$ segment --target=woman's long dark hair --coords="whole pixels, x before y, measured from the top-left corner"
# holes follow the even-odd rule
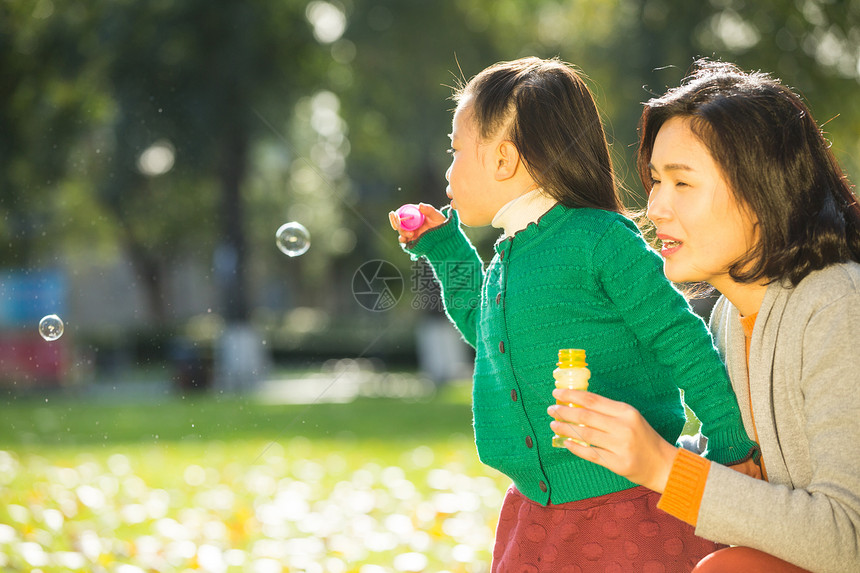
[[[639,124],[640,141],[637,166],[643,184],[649,192],[653,184],[649,165],[657,132],[667,120],[677,116],[690,118],[692,129],[708,149],[724,175],[736,199],[757,217],[759,238],[755,247],[744,257],[733,264],[729,271],[734,280],[745,283],[786,279],[795,285],[811,272],[837,262],[860,261],[860,207],[846,176],[836,160],[825,137],[801,97],[766,73],[745,73],[733,64],[700,59],[681,85],[646,103]]]
[[[531,57],[496,64],[484,70],[455,92],[453,99],[459,103],[467,99],[475,118],[482,139],[489,139],[506,130],[503,136],[513,142],[520,154],[529,173],[547,194],[569,207],[587,207],[622,212],[623,208],[617,189],[605,134],[592,94],[573,67],[556,59],[542,59]]]

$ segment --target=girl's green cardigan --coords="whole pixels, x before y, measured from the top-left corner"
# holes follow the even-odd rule
[[[686,421],[679,387],[686,402],[702,422],[702,431],[708,438],[708,458],[727,465],[747,458],[756,445],[747,437],[732,388],[703,321],[693,313],[684,298],[663,276],[661,258],[646,245],[633,222],[618,214],[595,209],[573,209],[557,204],[537,222],[495,245],[495,255],[485,271],[478,254],[460,228],[456,212],[450,212],[449,220],[404,247],[415,258],[426,256],[441,284],[446,312],[468,343],[476,349],[473,391],[473,423],[479,459],[509,476],[522,493],[540,504],[557,504],[598,496],[634,487],[633,483],[593,463],[582,460],[566,450],[552,447],[547,407],[554,403],[552,375],[560,348],[585,348],[591,377],[589,390],[633,405],[664,438],[675,443]]]

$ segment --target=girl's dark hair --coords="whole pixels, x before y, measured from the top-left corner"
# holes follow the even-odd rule
[[[649,192],[653,184],[649,167],[655,139],[662,125],[672,117],[690,118],[692,130],[708,149],[720,169],[737,201],[757,218],[758,242],[746,255],[731,266],[728,272],[735,281],[746,283],[787,279],[794,286],[811,272],[837,262],[860,261],[860,208],[847,178],[830,150],[829,144],[801,98],[777,79],[761,72],[745,73],[733,64],[701,59],[695,63],[692,71],[680,86],[646,103],[639,124],[639,146],[637,166],[643,184]]]
[[[517,148],[531,177],[552,197],[568,207],[587,207],[622,212],[623,206],[617,191],[607,141],[593,97],[578,73],[571,65],[558,60],[529,57],[508,62],[498,63],[484,70],[455,92],[452,98],[459,104],[468,99],[482,139],[492,138],[505,129],[503,136],[513,142]]]

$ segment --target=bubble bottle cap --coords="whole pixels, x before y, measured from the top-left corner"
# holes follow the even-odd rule
[[[559,349],[557,366],[563,368],[574,368],[585,367],[587,366],[585,349]]]
[[[399,226],[406,231],[414,231],[423,225],[425,218],[425,214],[421,213],[417,205],[413,204],[407,204],[400,207],[396,212],[397,221]]]

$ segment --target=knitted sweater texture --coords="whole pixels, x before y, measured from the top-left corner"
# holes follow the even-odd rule
[[[557,204],[536,223],[495,245],[495,253],[487,268],[460,228],[456,212],[451,210],[448,221],[404,247],[415,258],[426,256],[440,282],[447,315],[476,352],[473,385],[473,423],[478,454],[482,462],[508,475],[523,494],[540,504],[558,504],[598,496],[634,487],[633,483],[596,464],[582,460],[566,450],[552,447],[547,407],[554,403],[552,375],[560,348],[585,348],[591,376],[589,391],[632,404],[665,439],[675,443],[686,421],[679,388],[684,389],[686,402],[702,422],[702,431],[709,439],[707,457],[727,465],[744,459],[756,445],[746,434],[730,383],[703,321],[694,314],[678,291],[663,277],[661,259],[645,243],[633,223],[617,213],[591,209],[571,209]]]
[[[777,281],[768,286],[751,337],[749,367],[745,359],[745,339],[737,308],[722,296],[715,307],[710,321],[717,347],[725,357],[747,427],[753,432],[753,412],[769,482],[754,479],[716,464],[711,464],[700,505],[696,534],[711,540],[756,548],[818,573],[860,572],[860,420],[860,394],[858,390],[860,375],[860,263],[835,264],[811,273],[792,289]]]

